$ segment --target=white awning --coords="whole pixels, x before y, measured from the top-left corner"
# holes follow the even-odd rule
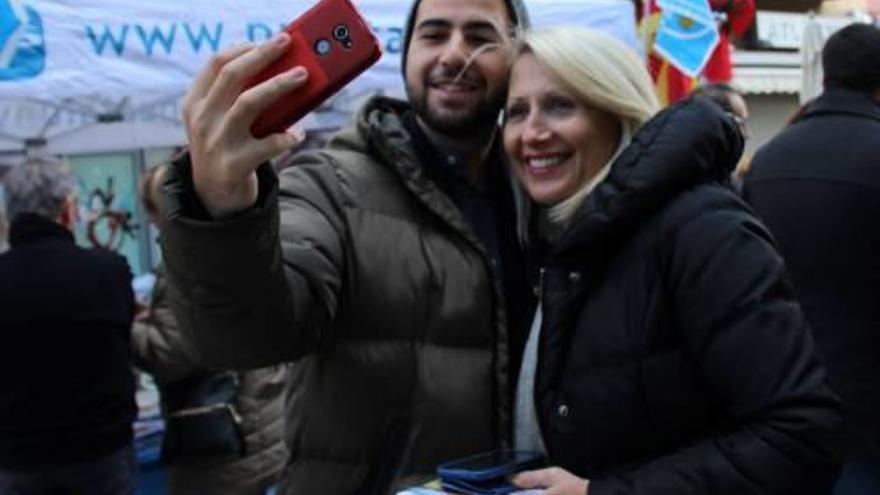
[[[802,83],[802,73],[800,55],[796,52],[746,51],[733,51],[734,76],[733,84],[747,94],[796,94],[800,92]]]

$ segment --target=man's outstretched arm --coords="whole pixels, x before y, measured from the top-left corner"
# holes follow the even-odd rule
[[[312,173],[289,194],[284,221],[293,226],[283,248],[279,236],[280,228],[277,179],[265,161],[302,140],[296,133],[280,133],[256,140],[249,131],[255,117],[280,96],[301,87],[307,75],[300,69],[284,73],[244,91],[245,83],[286,50],[290,38],[282,35],[262,45],[237,47],[218,54],[198,75],[184,100],[184,118],[190,153],[176,162],[162,183],[162,249],[169,276],[171,301],[191,354],[203,365],[225,368],[257,367],[290,360],[314,350],[333,316],[342,258],[338,222],[332,212],[320,212],[332,187],[312,187],[332,174]],[[311,197],[315,191],[326,199],[322,201]]]

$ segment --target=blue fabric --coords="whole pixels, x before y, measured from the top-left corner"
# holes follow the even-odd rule
[[[654,45],[654,49],[681,71],[695,78],[704,68],[720,39],[717,25],[707,0],[666,0],[659,3],[662,13]]]

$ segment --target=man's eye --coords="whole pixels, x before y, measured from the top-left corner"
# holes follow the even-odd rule
[[[469,42],[477,46],[481,46],[487,44],[492,43],[494,40],[486,36],[476,35],[472,35],[468,37]]]
[[[426,32],[422,32],[419,36],[419,38],[431,41],[436,41],[444,39],[446,37],[445,33],[436,31],[430,31]]]

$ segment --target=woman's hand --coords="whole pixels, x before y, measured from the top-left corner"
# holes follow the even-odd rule
[[[587,495],[589,482],[587,479],[580,478],[561,468],[557,467],[552,467],[544,469],[531,471],[524,471],[514,476],[511,481],[515,486],[525,489],[529,489],[544,488],[544,495]]]

